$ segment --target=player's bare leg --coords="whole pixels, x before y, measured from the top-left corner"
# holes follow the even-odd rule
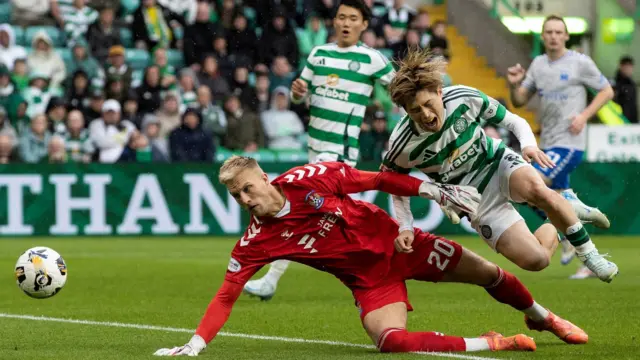
[[[277,287],[278,281],[285,272],[289,265],[290,261],[286,260],[278,260],[271,263],[271,264],[267,273],[262,278],[249,281],[244,285],[244,292],[251,296],[259,297],[261,300],[266,301],[270,300],[274,295]]]
[[[441,281],[473,284],[481,286],[497,301],[511,306],[525,314],[525,321],[528,328],[534,330],[551,332],[566,343],[575,344],[585,344],[588,340],[588,335],[582,330],[570,322],[559,317],[535,302],[528,289],[513,275],[469,250],[463,248],[463,253],[456,268],[447,272]],[[501,334],[492,334],[497,337]]]
[[[406,331],[407,313],[406,303],[398,302],[384,306],[369,313],[363,318],[363,326],[372,340],[376,345],[380,352],[415,352],[419,351],[430,352],[453,352],[489,350],[498,351],[512,350],[529,351],[534,351],[536,347],[534,340],[522,334],[507,338],[505,338],[498,334],[490,334],[476,338],[466,338],[446,335],[435,332],[410,332]]]
[[[533,235],[530,231],[523,220],[520,220],[507,229],[498,239],[496,245],[496,251],[521,268],[530,271],[540,271],[547,267],[558,243],[557,238],[557,231],[553,225],[549,224],[543,224]]]
[[[548,215],[549,219],[554,226],[562,231],[575,248],[579,259],[603,281],[610,282],[618,273],[617,265],[607,260],[599,253],[579,219],[575,214],[571,204],[562,196],[547,187],[533,167],[525,166],[514,171],[511,175],[509,181],[509,189],[512,199],[517,202],[525,202],[542,210]]]

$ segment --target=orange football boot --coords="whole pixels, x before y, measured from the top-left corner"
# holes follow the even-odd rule
[[[535,322],[527,316],[525,316],[525,323],[530,330],[545,331],[549,331],[568,344],[584,344],[588,342],[588,334],[578,327],[570,322],[561,318],[549,311],[549,314],[545,320],[541,322]]]
[[[523,334],[519,334],[514,336],[505,337],[501,334],[494,331],[490,331],[482,335],[481,337],[487,339],[491,351],[536,351],[536,345],[533,339]]]

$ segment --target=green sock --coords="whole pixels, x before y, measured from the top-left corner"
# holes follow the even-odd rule
[[[585,228],[580,224],[576,224],[576,225],[569,227],[565,235],[571,244],[575,247],[582,245],[590,241],[590,237]]]

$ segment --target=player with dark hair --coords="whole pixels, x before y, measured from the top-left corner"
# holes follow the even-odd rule
[[[227,160],[220,169],[219,179],[242,207],[251,213],[250,224],[232,252],[224,282],[207,309],[191,340],[184,346],[157,350],[156,356],[198,355],[216,335],[230,316],[233,305],[242,292],[244,284],[263,266],[279,258],[295,261],[334,275],[351,290],[359,308],[363,327],[381,352],[408,352],[425,351],[434,352],[502,350],[532,351],[536,349],[534,340],[522,334],[508,337],[492,332],[472,339],[432,332],[410,332],[406,330],[407,312],[412,310],[405,284],[406,280],[467,283],[482,286],[495,299],[524,313],[527,326],[532,329],[550,331],[566,343],[580,344],[588,342],[588,335],[576,326],[560,318],[535,302],[526,287],[513,275],[452,241],[414,229],[415,240],[410,249],[403,249],[397,241],[398,223],[376,205],[352,199],[348,194],[371,190],[383,191],[400,196],[422,196],[471,214],[475,213],[479,200],[477,191],[470,187],[423,182],[411,176],[388,172],[368,172],[356,170],[341,162],[326,162],[295,167],[271,182],[254,159],[236,156]]]

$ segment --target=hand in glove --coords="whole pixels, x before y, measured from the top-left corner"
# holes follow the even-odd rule
[[[460,223],[460,216],[471,215],[475,214],[478,208],[481,197],[476,188],[469,186],[464,186],[441,184],[437,183],[423,182],[420,187],[419,192],[420,196],[436,201],[441,207],[446,216],[455,224]]]

